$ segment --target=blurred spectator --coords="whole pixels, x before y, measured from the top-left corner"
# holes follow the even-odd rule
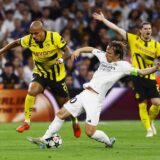
[[[0,76],[0,83],[4,84],[3,85],[3,88],[6,89],[12,89],[19,88],[19,80],[18,75],[17,77],[14,73],[14,67],[12,63],[8,62],[5,64],[5,65],[4,69],[1,75]]]
[[[71,59],[67,59],[65,62],[65,66],[66,68],[67,74],[74,76],[75,74],[75,66],[72,60]]]
[[[68,74],[67,75],[65,79],[66,84],[69,90],[74,89],[73,80],[73,79],[72,75]]]
[[[32,56],[29,56],[27,60],[27,63],[24,67],[24,78],[25,82],[29,85],[30,81],[31,82],[33,75],[34,62],[33,61]]]
[[[88,33],[90,37],[90,42],[89,42],[91,46],[95,47],[99,40],[97,37],[98,37],[98,34],[97,21],[93,19],[91,19],[88,26],[85,28],[85,33]]]
[[[67,26],[69,15],[70,13],[68,8],[64,8],[62,11],[62,16],[61,16],[55,20],[55,30],[56,32],[60,32]]]
[[[86,79],[88,83],[92,78],[94,73],[94,72],[95,71],[88,71]]]
[[[51,6],[51,11],[50,18],[54,20],[55,20],[62,15],[62,10],[60,5],[60,1],[58,0],[52,0],[51,3],[50,8]]]
[[[5,11],[5,19],[2,26],[2,31],[3,33],[7,33],[9,36],[11,32],[14,31],[15,28],[14,23],[14,10],[10,9],[10,10]]]
[[[54,31],[55,30],[54,21],[48,17],[50,17],[50,7],[43,7],[42,10],[43,10],[42,14],[42,18],[41,18],[43,22],[45,29],[50,31]]]
[[[3,19],[4,18],[0,17],[0,46],[2,42],[6,37],[7,35],[7,31],[6,30],[2,28],[3,24]]]
[[[28,29],[31,23],[31,14],[28,9],[26,9],[22,11],[22,16],[23,18],[22,19],[21,26],[24,32],[24,36],[26,34],[28,34]]]
[[[15,4],[13,0],[3,0],[3,7],[5,11],[13,9],[12,10],[16,9],[15,8]]]
[[[88,68],[85,64],[81,64],[78,69],[78,75],[75,76],[73,84],[74,86],[74,88],[83,88],[83,84],[87,82],[87,79],[86,79],[88,72]]]
[[[18,78],[19,76],[19,81],[18,88],[21,89],[27,89],[28,87],[28,85],[26,81],[25,82],[25,78],[24,69],[22,65],[18,65],[20,66],[17,66],[16,70]]]
[[[15,29],[11,32],[10,37],[13,39],[17,39],[23,36],[24,35],[23,28],[21,26],[21,20],[19,19],[14,19],[14,23]]]

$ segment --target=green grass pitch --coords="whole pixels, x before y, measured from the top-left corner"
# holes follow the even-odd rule
[[[37,146],[30,143],[25,138],[29,136],[37,137],[41,136],[48,127],[49,123],[32,123],[31,129],[21,134],[16,132],[15,129],[20,123],[0,123],[0,160],[159,160],[160,158],[160,121],[156,121],[156,125],[158,129],[158,135],[151,138],[145,138],[145,131],[140,121],[107,121],[99,124],[98,129],[104,130],[109,136],[115,136],[117,140],[115,144],[114,148],[110,149],[103,147],[105,145],[90,139],[85,135],[84,128],[84,123],[81,123],[82,131],[82,137],[77,139],[73,137],[72,129],[70,122],[66,122],[59,133],[63,140],[63,144],[61,148],[55,149],[41,149]]]

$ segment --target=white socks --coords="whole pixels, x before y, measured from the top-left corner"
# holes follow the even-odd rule
[[[111,143],[109,138],[104,132],[100,130],[96,130],[94,134],[93,134],[91,138],[96,140],[97,141],[107,144],[111,145],[109,144]]]
[[[50,137],[55,133],[59,131],[64,122],[64,120],[61,120],[59,117],[55,116],[54,120],[52,122],[49,126],[46,132],[42,138],[45,139],[46,139]]]

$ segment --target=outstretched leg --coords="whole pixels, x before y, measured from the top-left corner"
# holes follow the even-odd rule
[[[99,130],[96,130],[96,127],[92,125],[86,123],[85,127],[86,135],[91,138],[94,139],[99,142],[104,143],[106,147],[113,147],[114,143],[115,143],[115,139],[114,137],[110,138],[109,138],[107,134],[106,135],[103,131]]]
[[[59,110],[59,111],[56,115],[54,119],[50,125],[49,126],[47,130],[43,136],[38,138],[34,138],[30,137],[28,139],[29,141],[40,146],[41,147],[42,145],[46,145],[48,142],[45,140],[51,137],[60,130],[63,124],[65,119],[71,115],[63,106],[63,108]]]
[[[81,136],[81,130],[79,122],[77,117],[72,117],[74,116],[70,115],[70,120],[71,118],[73,131],[75,137],[78,138]],[[59,106],[63,106],[63,104],[67,102],[69,100],[68,97],[63,97],[57,96],[56,98],[58,102]]]

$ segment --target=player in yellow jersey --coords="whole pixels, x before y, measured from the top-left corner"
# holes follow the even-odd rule
[[[151,24],[148,22],[143,22],[140,26],[139,31],[139,35],[132,34],[127,32],[123,29],[114,24],[106,19],[105,18],[102,12],[98,13],[94,13],[93,15],[94,19],[98,20],[104,23],[105,25],[119,33],[123,38],[125,40],[127,40],[130,47],[132,61],[132,65],[137,68],[142,69],[146,68],[151,67],[154,65],[154,60],[160,58],[160,43],[155,41],[151,39],[152,29]],[[139,105],[139,114],[142,122],[147,131],[146,137],[151,137],[156,134],[156,129],[154,125],[154,120],[158,114],[159,112],[160,100],[156,85],[155,76],[154,74],[150,74],[152,75],[134,77],[133,80],[136,98],[138,99]],[[151,100],[152,105],[149,110],[148,114],[147,107],[147,99]]]
[[[49,87],[56,97],[59,104],[61,107],[67,100],[68,102],[69,97],[67,87],[65,83],[65,75],[66,75],[64,63],[62,58],[66,58],[70,56],[70,50],[63,38],[56,32],[47,31],[45,30],[41,21],[33,21],[30,26],[30,34],[27,35],[10,43],[1,49],[0,50],[0,54],[2,54],[12,48],[17,46],[21,46],[25,48],[29,48],[31,50],[33,59],[35,64],[34,70],[33,79],[29,86],[28,91],[28,93],[25,100],[25,122],[15,130],[19,131],[17,132],[22,132],[29,129],[30,127],[30,121],[31,115],[35,101],[35,99],[38,94],[43,92],[46,87]],[[78,122],[77,119],[71,118],[73,122],[73,128],[75,137],[79,137],[81,133],[80,127]]]

